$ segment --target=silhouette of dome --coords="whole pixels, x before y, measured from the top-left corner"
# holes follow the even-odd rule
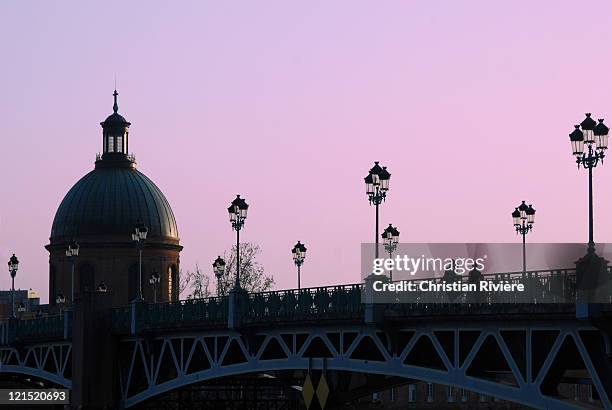
[[[95,169],[79,180],[67,193],[56,212],[51,231],[51,239],[69,240],[85,236],[124,235],[129,242],[134,227],[138,222],[148,226],[150,238],[178,240],[178,232],[176,222],[168,201],[156,185],[147,177],[136,169],[136,164],[133,158],[128,154],[129,130],[130,123],[118,113],[117,90],[113,94],[114,98],[113,113],[101,125],[103,129],[103,154],[97,158]]]
[[[137,222],[142,222],[148,227],[150,237],[166,237],[179,239],[176,221],[168,201],[158,187],[147,177],[133,167],[117,165],[115,166],[99,166],[79,180],[68,192],[59,206],[52,225],[51,239],[78,237],[97,235],[121,234],[129,238]]]

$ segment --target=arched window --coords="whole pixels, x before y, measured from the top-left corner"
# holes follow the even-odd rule
[[[168,296],[170,301],[179,301],[179,280],[176,265],[170,265],[168,268]]]
[[[82,264],[79,269],[79,290],[81,293],[86,292],[91,292],[95,290],[95,284],[94,286],[95,280],[94,269],[92,265],[88,264]]]

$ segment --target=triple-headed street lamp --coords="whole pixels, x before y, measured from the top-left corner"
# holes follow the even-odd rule
[[[75,241],[71,241],[68,246],[65,253],[71,264],[71,298],[70,303],[74,303],[74,298],[75,292],[74,294],[75,282],[75,265],[76,259],[79,254],[80,245]]]
[[[381,235],[384,242],[385,251],[389,254],[389,257],[391,260],[393,252],[396,250],[399,240],[399,236],[400,232],[396,229],[398,228],[392,226],[392,224],[388,224],[390,225],[385,229]],[[392,271],[390,271],[389,278],[392,282]]]
[[[243,226],[247,216],[247,211],[249,206],[244,199],[240,198],[240,195],[237,195],[228,208],[229,215],[232,229],[236,231],[236,276],[234,289],[240,289],[240,255],[239,250],[240,244],[239,233]]]
[[[136,246],[138,250],[139,254],[139,270],[138,285],[137,292],[136,301],[143,301],[142,284],[142,253],[148,232],[148,228],[144,224],[140,223],[135,226],[134,231],[132,234],[132,239]]]
[[[305,260],[307,248],[299,241],[295,245],[292,250],[293,261],[297,267],[298,290],[301,289],[300,274],[301,266]]]
[[[153,290],[153,303],[156,303],[157,289],[161,281],[161,277],[159,273],[157,272],[153,272],[150,277],[149,280],[149,284],[152,286]]]
[[[379,253],[378,247],[379,241],[379,205],[385,200],[387,191],[389,190],[389,183],[391,174],[386,169],[386,167],[381,167],[378,161],[376,161],[374,167],[371,168],[368,175],[364,179],[366,186],[366,191],[370,204],[375,206],[376,210],[375,244],[375,258],[378,259]]]
[[[226,264],[224,260],[219,256],[218,256],[213,263],[213,271],[215,276],[217,280],[217,296],[221,296],[221,282],[222,278],[225,273]]]
[[[19,262],[18,258],[17,258],[14,253],[9,260],[8,263],[8,267],[10,275],[12,280],[11,293],[12,316],[12,318],[16,318],[15,313],[14,292],[15,292],[14,283],[15,277],[18,270]]]
[[[582,121],[580,125],[575,125],[575,129],[569,135],[572,147],[573,154],[579,169],[581,165],[588,170],[589,182],[589,232],[588,253],[592,255],[595,251],[593,235],[593,199],[592,176],[592,169],[596,167],[601,161],[602,164],[605,156],[605,150],[607,149],[609,128],[603,123],[603,119],[599,119],[597,124],[591,117],[591,113],[586,113],[586,118]],[[584,146],[585,142],[587,145],[587,150],[585,153]]]
[[[531,205],[527,206],[524,200],[512,213],[513,224],[517,233],[518,234],[522,235],[523,255],[523,274],[526,274],[526,242],[525,238],[527,234],[532,230],[535,219],[535,210]]]

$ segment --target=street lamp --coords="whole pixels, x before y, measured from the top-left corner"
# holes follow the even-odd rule
[[[71,263],[71,298],[70,302],[74,304],[74,294],[75,272],[75,261],[78,256],[80,247],[76,241],[70,242],[66,251],[66,255]]]
[[[605,150],[607,149],[609,128],[603,123],[603,119],[599,119],[597,124],[591,117],[591,113],[587,113],[585,118],[580,125],[575,125],[575,129],[569,135],[573,154],[579,169],[581,165],[588,170],[589,182],[589,232],[588,253],[592,255],[595,251],[595,246],[593,236],[593,199],[592,176],[592,169],[596,167],[601,160],[602,164],[605,156]],[[585,142],[588,150],[584,153],[584,146]]]
[[[148,232],[148,228],[144,224],[140,223],[135,226],[134,231],[132,234],[132,239],[136,246],[138,250],[139,256],[139,270],[138,287],[138,291],[135,301],[143,301],[142,286],[142,252]]]
[[[385,229],[381,235],[384,242],[384,246],[386,251],[389,255],[390,260],[393,253],[396,249],[399,241],[399,236],[400,232],[396,229],[398,228],[392,226],[392,224],[388,224],[390,225]],[[390,271],[389,277],[392,282],[392,271]]]
[[[371,168],[368,175],[364,179],[366,186],[366,193],[369,199],[370,205],[375,205],[376,209],[375,252],[375,258],[378,259],[379,249],[378,251],[379,237],[378,233],[379,217],[379,205],[385,200],[387,192],[389,188],[389,183],[391,174],[386,170],[386,167],[380,167],[379,162],[376,160],[374,167]]]
[[[12,316],[13,318],[17,317],[15,315],[14,292],[15,291],[14,286],[14,281],[18,268],[19,262],[17,257],[16,257],[14,253],[10,259],[9,258],[8,265],[9,271],[12,281],[11,294]]]
[[[213,271],[215,276],[217,280],[217,296],[221,296],[221,284],[222,276],[224,275],[226,267],[226,262],[219,256],[218,256],[213,263]]]
[[[301,265],[302,265],[305,259],[306,255],[307,248],[299,241],[295,245],[292,250],[292,254],[295,265],[297,266],[298,290],[301,289],[300,276]]]
[[[66,299],[63,293],[59,293],[56,297],[56,304],[59,305],[60,309],[60,314],[62,313],[64,302],[65,304]]]
[[[525,238],[527,234],[532,230],[535,219],[535,210],[531,205],[527,206],[524,200],[512,213],[513,224],[517,233],[518,234],[522,235],[523,255],[523,274],[526,274],[526,244]]]
[[[149,280],[149,284],[152,286],[153,290],[153,301],[154,305],[156,303],[157,287],[160,284],[161,280],[160,274],[157,272],[153,272],[150,277]]]
[[[26,311],[26,307],[22,300],[18,305],[17,310],[19,314],[20,319],[21,318],[23,313]]]
[[[239,233],[243,226],[246,218],[249,205],[238,194],[237,197],[233,200],[228,209],[232,229],[236,231],[236,270],[235,289],[240,289],[240,257],[239,248],[240,244],[239,237]]]

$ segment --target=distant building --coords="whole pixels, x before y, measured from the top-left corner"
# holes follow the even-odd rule
[[[31,289],[28,290],[16,289],[14,293],[15,313],[18,317],[21,314],[25,314],[29,312],[37,312],[40,305],[40,298],[38,292]],[[4,290],[0,292],[0,317],[4,318],[10,316],[12,312],[11,295],[11,290]],[[22,308],[20,312],[19,306]]]

